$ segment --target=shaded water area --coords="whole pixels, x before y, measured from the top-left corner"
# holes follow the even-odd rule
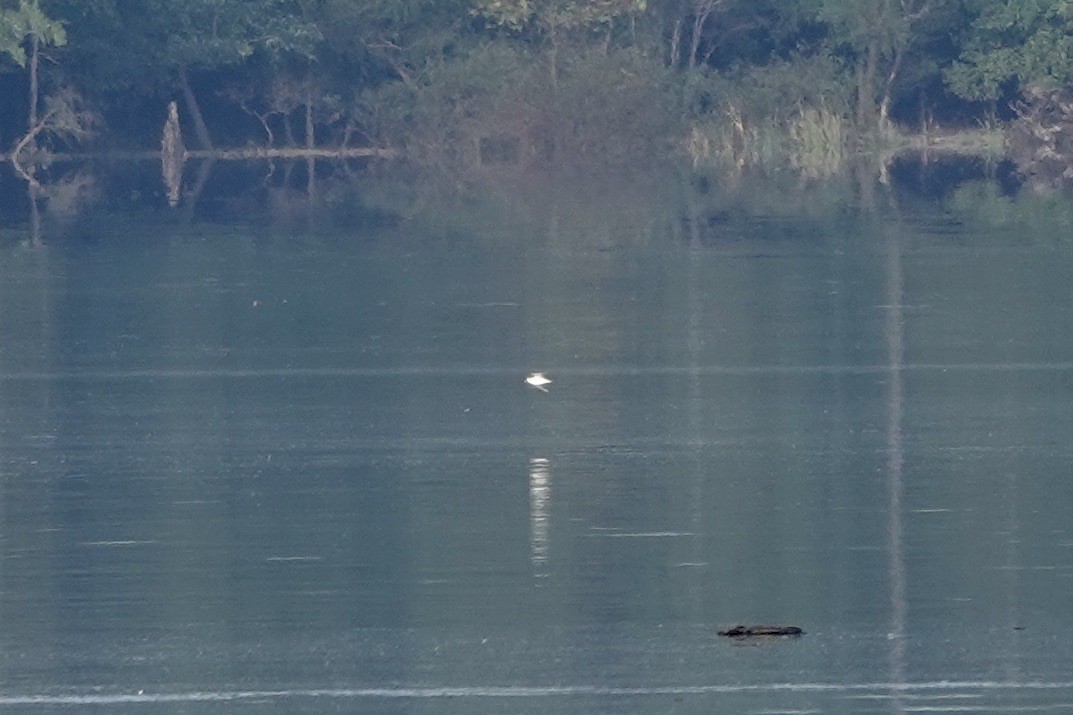
[[[1072,707],[1073,543],[1073,256],[1065,202],[1006,196],[986,183],[966,185],[941,200],[742,188],[731,194],[695,184],[594,198],[582,190],[508,190],[451,212],[414,199],[407,213],[347,209],[346,216],[382,217],[309,230],[241,217],[183,220],[165,210],[83,217],[34,246],[16,226],[0,245],[0,704],[5,710],[80,709],[92,704],[129,711],[486,712],[1001,712]],[[757,643],[719,639],[718,629],[756,622],[800,626],[805,636]],[[553,378],[547,395],[522,383],[536,369]],[[362,196],[402,197],[404,189],[369,185]]]

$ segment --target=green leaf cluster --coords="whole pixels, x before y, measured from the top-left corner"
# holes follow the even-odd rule
[[[1003,0],[983,4],[979,15],[973,24],[967,45],[959,60],[946,71],[945,75],[951,89],[964,98],[978,100],[994,100],[1001,96],[1005,87],[1012,82],[1022,86],[1031,84],[1066,85],[1073,83],[1073,0]]]
[[[496,25],[519,31],[534,23],[544,28],[579,29],[608,24],[625,15],[643,13],[647,6],[645,0],[476,0],[476,11]]]
[[[0,6],[0,53],[8,56],[20,66],[25,66],[27,58],[23,44],[27,38],[36,37],[41,44],[59,46],[67,44],[67,34],[62,24],[46,15],[37,0],[18,0],[17,6],[6,9]]]

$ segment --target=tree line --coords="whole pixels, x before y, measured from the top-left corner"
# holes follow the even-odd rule
[[[568,156],[617,156],[622,159],[688,146],[695,159],[714,154],[743,164],[782,140],[800,152],[855,146],[928,122],[968,124],[1005,119],[1012,104],[1038,96],[1040,86],[1062,90],[1073,84],[1073,3],[1068,0],[0,0],[0,150],[9,153],[64,147],[96,134],[114,145],[142,145],[163,123],[167,101],[179,101],[189,142],[202,149],[252,142],[262,146],[389,145],[429,161],[522,163]]]

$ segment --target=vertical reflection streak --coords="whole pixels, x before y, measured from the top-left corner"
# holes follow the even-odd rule
[[[904,362],[904,323],[902,258],[900,234],[896,231],[889,239],[887,262],[887,309],[884,330],[887,347],[889,382],[887,431],[886,438],[887,453],[888,507],[889,511],[888,528],[889,571],[891,609],[891,624],[889,636],[892,644],[890,658],[891,684],[902,684],[905,677],[905,634],[907,611],[907,582],[903,539],[902,506],[904,491],[903,475],[904,461],[903,426],[904,396],[903,372]],[[893,709],[898,712],[904,711],[900,689],[892,701]]]
[[[1018,486],[1017,469],[1009,468],[1006,474],[1007,533],[1006,538],[1007,544],[1005,585],[1008,617],[1012,635],[1006,660],[1007,676],[1013,682],[1018,682],[1016,678],[1026,678],[1020,665],[1018,656],[1021,642],[1018,632],[1023,626],[1021,622],[1021,610],[1018,596],[1020,589],[1019,567],[1023,566],[1023,560],[1020,553],[1021,533],[1018,503]]]
[[[690,561],[695,564],[703,563],[703,498],[704,464],[700,453],[704,442],[702,411],[703,399],[699,376],[699,367],[702,347],[700,291],[699,287],[701,254],[698,240],[688,253],[688,300],[689,312],[687,337],[689,357],[689,427],[693,443],[691,511],[691,529],[694,535],[691,539],[692,551]],[[696,620],[703,623],[704,603],[703,580],[698,569],[688,569],[691,573],[689,586]]]
[[[550,522],[551,489],[549,463],[546,458],[534,457],[529,462],[530,537],[531,547],[531,560],[535,577],[548,577],[547,566],[550,532]]]
[[[41,190],[39,184],[31,183],[28,188],[30,215],[31,243],[35,247],[40,247],[42,244],[42,236],[41,234],[42,226],[39,200],[41,196]]]

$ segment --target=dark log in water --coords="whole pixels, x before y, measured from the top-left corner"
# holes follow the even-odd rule
[[[752,626],[738,625],[731,628],[718,632],[719,636],[734,638],[763,637],[795,637],[803,635],[804,631],[801,628],[793,626],[779,626],[757,625]]]

